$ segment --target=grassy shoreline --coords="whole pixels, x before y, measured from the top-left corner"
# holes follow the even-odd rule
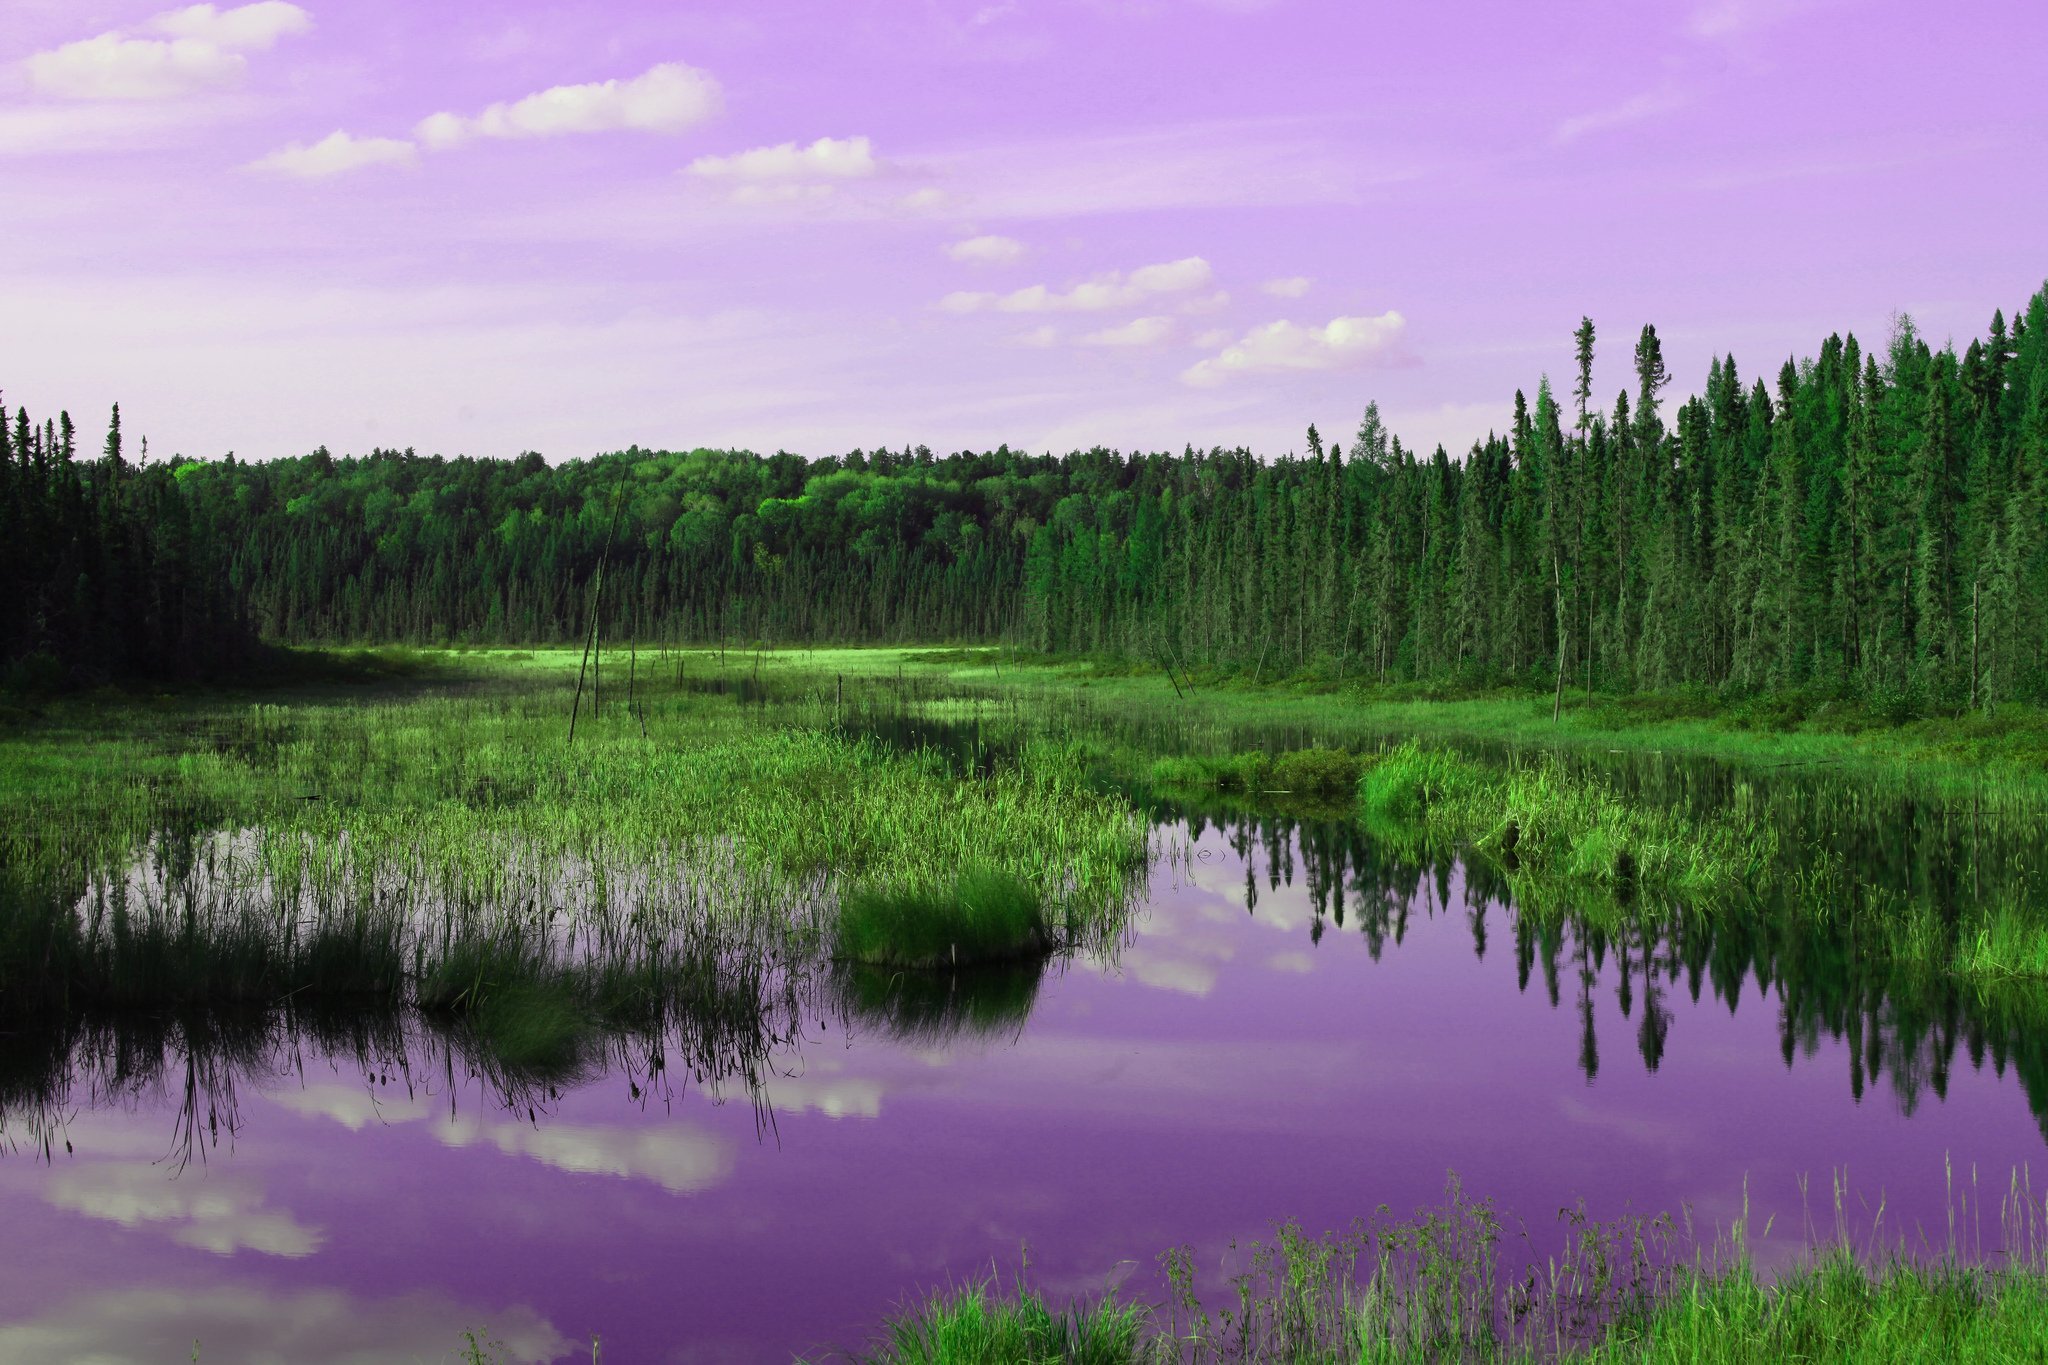
[[[1840,764],[1910,767],[1932,778],[2015,782],[2048,800],[2048,709],[2009,703],[1990,715],[1930,716],[1883,714],[1854,701],[1809,694],[1728,699],[1694,691],[1626,695],[1567,693],[1557,722],[1548,691],[1374,685],[1313,673],[1260,680],[1229,672],[1180,673],[1119,658],[1056,656],[1002,648],[918,645],[717,647],[649,645],[639,651],[645,669],[681,662],[695,673],[922,678],[1004,693],[1079,697],[1105,711],[1171,713],[1190,726],[1252,724],[1346,732],[1361,736],[1489,742],[1508,746],[1690,755],[1766,769]],[[266,668],[245,678],[203,688],[118,690],[14,703],[13,721],[121,706],[179,705],[188,698],[258,699],[283,693],[326,692],[339,698],[377,688],[475,687],[507,682],[510,664],[521,673],[574,673],[581,655],[578,646],[521,647],[298,647],[273,649]],[[625,644],[608,645],[606,668],[615,676]]]
[[[1560,1251],[1522,1263],[1503,1254],[1503,1219],[1489,1200],[1469,1198],[1452,1175],[1444,1203],[1396,1220],[1385,1210],[1345,1232],[1311,1236],[1290,1221],[1269,1240],[1233,1248],[1238,1266],[1216,1305],[1200,1291],[1192,1247],[1162,1254],[1167,1297],[1157,1305],[1108,1293],[1054,1304],[1020,1278],[1006,1288],[991,1277],[914,1299],[888,1319],[859,1360],[871,1365],[1423,1365],[1452,1361],[1521,1365],[1555,1362],[1860,1365],[1870,1362],[2001,1362],[2042,1359],[2048,1344],[2048,1259],[2041,1241],[2047,1212],[2017,1172],[1998,1209],[2005,1244],[1992,1254],[1954,1242],[1933,1256],[1851,1244],[1838,1186],[1835,1238],[1813,1241],[1793,1265],[1766,1276],[1751,1255],[1744,1220],[1708,1245],[1695,1241],[1689,1217],[1590,1219],[1583,1205],[1562,1211],[1568,1230]]]
[[[1794,697],[1725,702],[1703,693],[1566,696],[1561,720],[1553,723],[1551,695],[1514,689],[1425,691],[1405,686],[1381,687],[1311,675],[1258,681],[1231,674],[1182,676],[1120,660],[1062,658],[995,649],[885,647],[809,650],[794,647],[762,651],[763,664],[875,676],[903,671],[993,690],[1085,696],[1091,705],[1105,710],[1171,712],[1192,726],[1252,723],[1372,737],[1478,741],[1525,747],[1695,755],[1758,768],[1835,764],[1910,767],[1931,778],[1975,782],[1987,777],[2023,786],[2048,800],[2048,710],[2012,704],[1989,716],[1888,718],[1851,703]]]

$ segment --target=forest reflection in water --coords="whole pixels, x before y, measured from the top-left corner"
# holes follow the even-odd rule
[[[1173,914],[1169,886],[1214,857],[1201,847],[1220,839],[1241,882],[1237,898],[1255,921],[1264,899],[1284,890],[1308,906],[1307,950],[1334,934],[1355,934],[1375,963],[1399,951],[1422,926],[1459,926],[1475,968],[1444,1001],[1509,989],[1500,962],[1512,964],[1512,991],[1577,1015],[1577,1069],[1590,1082],[1628,1053],[1655,1074],[1682,1033],[1686,1007],[1773,1012],[1781,1065],[1816,1056],[1825,1040],[1845,1045],[1848,1092],[1886,1091],[1908,1117],[1929,1097],[1943,1098],[1958,1065],[2015,1077],[2042,1132],[2048,1136],[2048,1008],[2031,991],[1987,988],[1871,950],[1869,922],[1810,913],[1787,892],[1706,911],[1645,896],[1588,907],[1526,885],[1501,863],[1370,830],[1344,808],[1229,810],[1153,798],[1149,805],[1167,851],[1153,870],[1153,905],[1138,909],[1132,937],[1143,940],[1149,920]],[[772,1078],[801,1069],[805,1041],[831,1036],[939,1052],[964,1041],[1001,1048],[1023,1037],[1047,979],[1073,962],[944,972],[889,970],[816,958],[731,976],[634,1026],[600,1030],[572,1054],[533,1062],[507,1058],[463,1020],[387,1006],[357,1010],[292,1006],[150,1013],[90,1010],[0,1035],[0,1133],[13,1150],[50,1156],[63,1141],[64,1116],[82,1108],[161,1109],[170,1121],[169,1147],[181,1162],[238,1131],[244,1089],[288,1085],[315,1058],[346,1063],[378,1086],[453,1094],[470,1082],[479,1101],[539,1123],[562,1092],[614,1077],[635,1101],[675,1105],[693,1084],[717,1099],[744,1097],[765,1134],[775,1125]],[[1116,947],[1095,952],[1088,963],[1117,977],[1123,970]],[[1602,1032],[1600,997],[1615,1005],[1628,1033]],[[1956,894],[1961,877],[1922,875],[1920,886]],[[1896,865],[1928,869],[1957,860],[1897,855]]]

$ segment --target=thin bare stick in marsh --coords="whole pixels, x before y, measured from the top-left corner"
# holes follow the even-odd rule
[[[598,667],[602,665],[599,629],[604,577],[616,529],[624,484],[624,470],[615,488],[613,508],[606,539],[594,579],[590,627],[578,679],[577,689],[573,703],[569,742],[573,743],[583,688],[585,669],[589,668],[592,680],[593,716],[597,712],[600,696],[598,688]],[[596,662],[592,658],[593,650],[599,654]]]

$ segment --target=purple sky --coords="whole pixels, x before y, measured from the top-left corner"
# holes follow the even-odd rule
[[[0,385],[39,415],[66,406],[95,434],[112,400],[158,454],[266,456],[391,444],[447,453],[580,455],[626,445],[736,445],[824,454],[874,444],[1299,448],[1307,421],[1347,434],[1372,398],[1408,441],[1459,448],[1503,420],[1514,388],[1570,369],[1570,330],[1589,312],[1601,329],[1600,397],[1624,386],[1634,333],[1655,321],[1682,390],[1699,385],[1710,354],[1731,349],[1750,376],[1844,328],[1876,340],[1903,308],[1934,338],[1967,338],[2041,286],[2045,272],[2048,7],[2035,0],[1711,0],[1393,4],[1348,0],[792,0],[464,5],[365,0],[167,8],[158,0],[0,0]]]

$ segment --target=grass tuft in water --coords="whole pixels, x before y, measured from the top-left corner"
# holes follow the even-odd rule
[[[876,1348],[864,1358],[868,1365],[1119,1365],[1146,1358],[1148,1313],[1142,1306],[1120,1303],[1112,1295],[1093,1303],[1054,1308],[1030,1288],[1020,1288],[1014,1297],[1003,1297],[991,1280],[949,1293],[940,1293],[889,1321]]]
[[[917,969],[933,969],[1026,961],[1046,956],[1055,948],[1041,896],[1030,883],[1015,875],[983,867],[964,870],[951,884],[937,887],[873,886],[855,888],[842,896],[836,927],[836,956],[853,962]]]

